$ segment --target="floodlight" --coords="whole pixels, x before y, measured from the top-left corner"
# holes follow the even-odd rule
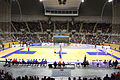
[[[84,0],[81,1],[84,2]]]
[[[41,2],[44,0],[39,0]]]
[[[108,0],[108,2],[112,2],[114,0]]]

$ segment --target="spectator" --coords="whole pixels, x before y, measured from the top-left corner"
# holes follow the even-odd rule
[[[78,80],[82,80],[80,76],[78,79]]]
[[[47,79],[45,75],[43,79],[42,77],[42,80],[46,80]]]
[[[116,59],[115,64],[115,68],[117,68],[118,62]]]
[[[44,65],[47,66],[47,60],[45,58]]]
[[[35,63],[35,65],[38,64],[38,60],[36,58]]]
[[[44,59],[42,59],[41,64],[42,67],[44,64]]]
[[[9,44],[9,49],[10,47],[10,42]]]
[[[63,60],[62,66],[65,67],[65,62]]]
[[[112,65],[111,60],[109,60],[109,67],[113,66]]]
[[[20,58],[18,62],[20,65],[22,62]]]
[[[116,73],[113,74],[114,76],[115,79],[117,75]]]
[[[26,63],[24,59],[22,59],[22,64],[25,64]]]
[[[53,64],[54,64],[54,68],[56,68],[57,64],[56,60]]]
[[[2,48],[4,51],[4,44],[2,44]]]
[[[117,76],[119,76],[120,78],[120,73],[118,71]]]
[[[118,72],[116,77],[115,80],[120,80],[120,73]]]
[[[58,64],[59,67],[61,67],[61,61],[59,61]]]
[[[68,76],[68,80],[71,80],[70,76],[69,78]]]
[[[110,76],[109,78],[107,73],[106,76],[102,79],[105,80],[110,80]]]
[[[115,80],[114,74],[111,74],[111,80]]]
[[[15,65],[13,64],[17,63],[17,59],[13,59],[12,61],[12,65]]]
[[[78,67],[80,67],[80,63],[79,60],[77,60],[76,65]]]
[[[73,80],[76,80],[76,77],[73,77]]]
[[[115,62],[113,60],[112,64],[113,68],[115,66]]]
[[[107,62],[105,59],[103,63],[106,64]]]
[[[7,56],[5,56],[5,64],[7,64],[8,63]]]

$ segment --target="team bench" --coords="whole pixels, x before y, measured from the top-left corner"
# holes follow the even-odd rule
[[[38,66],[38,65],[42,66],[46,66],[48,64],[46,63],[30,63],[24,62],[26,63],[18,62],[8,62],[8,66],[10,67],[12,65],[17,65],[30,66],[34,66],[32,65]]]
[[[56,68],[55,68],[54,64],[48,64],[49,68],[59,69],[75,69],[75,64],[66,64],[63,66],[62,64],[60,65],[57,64]]]

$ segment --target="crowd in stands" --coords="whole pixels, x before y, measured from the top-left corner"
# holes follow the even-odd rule
[[[72,38],[71,36],[70,42],[72,43],[76,43],[89,44],[93,44],[106,43],[110,43],[115,44],[116,43],[120,43],[120,37],[116,36],[112,37],[110,37],[106,35],[105,36],[101,35],[97,36],[93,35],[86,35],[74,34]],[[5,38],[0,38],[5,40],[1,40],[4,42],[23,42],[27,43],[25,42],[30,41],[32,43],[48,42],[53,42],[52,37],[53,39],[53,34],[38,34],[40,35],[34,34],[24,34],[26,35],[18,34],[14,34],[14,37],[10,36]]]
[[[55,78],[43,76],[45,77],[40,80],[55,80]]]
[[[38,76],[29,76],[25,75],[24,77],[22,76],[23,77],[20,76],[15,79],[16,80],[40,80]]]
[[[89,44],[97,44],[98,42],[98,44],[103,41],[104,42],[107,38],[105,35],[104,37],[102,36],[97,37],[99,36],[88,35],[84,36],[85,35],[74,34],[74,38],[73,36],[70,41],[72,43],[76,43]],[[101,39],[101,37],[102,37],[102,38]]]
[[[83,76],[83,79],[80,77],[73,77],[73,79],[70,77],[69,76],[68,80],[120,80],[120,72],[115,73],[115,72],[110,75],[112,76],[108,76],[108,74],[106,74],[106,75],[103,79],[99,77],[95,77],[91,78],[87,79],[89,78],[84,78]]]
[[[70,42],[72,43],[76,43],[89,44],[93,44],[106,43],[110,43],[115,44],[116,43],[120,43],[120,37],[116,36],[112,37],[110,37],[106,35],[105,36],[101,35],[97,36],[93,35],[86,35],[74,34],[72,38],[71,36]],[[8,36],[10,37],[7,36],[3,38],[0,39],[4,42],[25,42],[29,41],[33,43],[48,42],[53,42],[52,37],[53,39],[53,34],[38,34],[40,35],[34,34],[24,34],[26,35],[18,34],[14,34],[14,38],[13,36]]]
[[[0,34],[0,39],[3,43],[8,42],[16,42],[18,40],[12,36],[14,35],[8,34]]]
[[[120,80],[120,72],[116,73],[112,73],[110,77],[109,77],[107,73],[106,76],[102,79],[105,80]]]
[[[68,77],[68,80],[103,80],[99,77],[98,77],[88,78],[90,79],[83,77],[84,78],[78,77],[79,78],[75,77],[71,78],[72,77]]]
[[[28,41],[34,43],[47,42],[52,42],[52,38],[53,36],[51,33],[50,35],[46,34],[38,34],[40,35],[34,34],[23,34],[25,35],[21,34],[15,34],[11,36],[8,36],[4,35],[5,37],[0,36],[1,38],[1,40],[3,43],[8,42],[25,42],[26,43]]]
[[[8,73],[10,72],[5,72],[4,70],[0,70],[0,80],[55,80],[55,76],[54,78],[52,77],[48,77],[44,76],[43,78],[38,78],[40,77],[33,75],[35,76],[29,76],[27,75],[23,76],[19,76],[15,78],[13,78],[12,74]],[[103,79],[100,77],[96,77],[90,78],[82,77],[78,76],[80,77],[68,77],[68,79],[66,80],[120,80],[120,72],[114,73],[116,72],[110,74],[112,75],[110,76],[109,77],[107,73],[106,76],[105,75]]]
[[[17,31],[19,32],[22,30],[20,29],[25,29],[26,32],[30,31],[28,29],[29,27],[31,33],[32,32],[41,32],[41,27],[42,27],[44,32],[48,30],[46,29],[50,29],[52,33],[53,31],[54,33],[54,26],[57,28],[55,29],[60,31],[58,32],[62,32],[63,30],[67,30],[68,25],[69,27],[69,32],[73,31],[71,30],[76,30],[76,32],[79,32],[81,25],[81,23],[77,22],[79,23],[76,23],[72,24],[74,23],[69,23],[69,26],[68,23],[63,22],[49,23],[44,21],[42,22],[26,22],[28,23],[22,22],[13,22],[13,24]],[[99,30],[103,33],[112,33],[112,28],[111,24],[107,24],[101,23],[98,24],[94,23],[82,23],[83,25],[81,32],[84,33],[95,33]],[[14,28],[13,31],[11,32],[14,32]],[[95,30],[94,28],[95,26]]]
[[[0,80],[16,80],[14,79],[13,78],[9,73],[4,71],[5,70],[0,70]]]
[[[1,34],[0,36],[0,40],[1,38],[3,42],[17,42],[15,41],[19,42],[23,41],[25,42],[30,41],[34,43],[45,42],[53,42],[52,37],[53,39],[53,34],[51,32],[54,32],[54,25],[56,28],[56,34],[57,32],[57,31],[61,33],[63,32],[66,33],[67,31],[72,32],[72,30],[74,30],[77,32],[74,34],[71,35],[73,35],[70,40],[71,43],[75,43],[92,44],[98,44],[102,42],[103,43],[120,43],[120,37],[116,36],[100,35],[98,35],[88,34],[84,36],[84,34],[83,35],[77,34],[75,34],[80,32],[79,31],[81,32],[79,33],[112,33],[112,28],[111,24],[107,24],[99,23],[100,24],[93,23],[83,23],[83,27],[82,27],[81,31],[80,31],[81,23],[79,23],[71,24],[70,22],[68,26],[68,23],[63,23],[57,22],[54,24],[55,23],[48,24],[48,22],[42,21],[44,22],[39,23],[41,22],[26,22],[28,23],[22,22],[13,22],[13,24],[17,31],[20,32],[25,33],[23,34]],[[31,33],[36,32],[41,32],[41,30],[43,27],[43,33],[39,34],[35,33],[37,34],[25,34],[30,31]],[[50,34],[46,32],[48,31],[46,30],[50,30],[50,33]],[[12,28],[12,32],[15,32],[14,28],[13,30]],[[67,29],[68,27],[69,26],[69,29]],[[23,32],[22,30],[23,28]]]
[[[99,36],[91,35],[84,35],[74,34],[74,35],[70,40],[71,43],[76,43],[89,44],[93,44],[106,43],[110,43],[115,44],[116,43],[120,43],[120,37],[116,36],[117,37],[113,36],[115,37],[110,37],[106,35],[102,36],[104,35],[97,35]]]
[[[120,42],[120,36],[113,36],[109,38],[108,38],[107,42],[110,43],[115,44],[115,43],[119,44]]]
[[[21,76],[14,78],[13,78],[12,74],[8,73],[10,72],[5,72],[4,70],[0,70],[0,80],[40,80],[38,76],[29,76],[25,75],[24,77],[22,76],[21,78]]]

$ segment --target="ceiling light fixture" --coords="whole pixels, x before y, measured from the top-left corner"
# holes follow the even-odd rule
[[[114,0],[108,0],[108,2],[112,2]]]
[[[41,2],[44,0],[39,0]]]
[[[81,1],[84,2],[84,0]]]

